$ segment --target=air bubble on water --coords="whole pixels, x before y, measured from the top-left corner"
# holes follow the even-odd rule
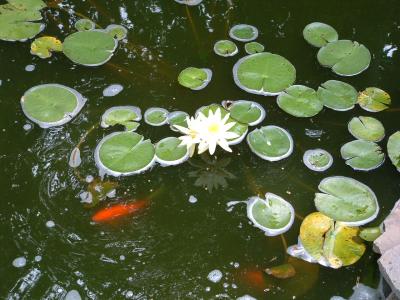
[[[53,228],[55,226],[55,222],[51,220],[50,220],[46,222],[46,227],[51,228]]]
[[[32,129],[32,125],[27,123],[28,124],[23,125],[23,129],[26,131],[28,131]]]
[[[126,260],[125,259],[125,256],[124,255],[120,255],[119,259],[122,261]]]
[[[226,290],[229,286],[229,284],[225,282],[224,284],[223,282],[223,286]]]
[[[84,281],[82,279],[78,279],[77,282],[77,283],[79,286],[83,286],[84,285]]]
[[[132,291],[127,291],[126,294],[126,298],[132,298],[134,295]]]
[[[34,257],[35,262],[40,262],[42,260],[42,256],[39,255]]]
[[[81,200],[80,202],[82,203],[86,203],[88,204],[92,203],[93,199],[92,193],[86,191],[84,192],[83,192],[79,195]]]
[[[110,85],[103,90],[103,96],[107,97],[111,97],[115,96],[120,93],[123,89],[123,86],[119,84],[113,84],[111,85]]]
[[[237,289],[238,287],[236,284],[232,283],[231,286],[233,289]]]
[[[193,204],[197,202],[198,200],[195,196],[191,195],[190,196],[188,201]]]
[[[13,266],[17,268],[21,268],[25,266],[27,261],[25,257],[17,257],[19,258],[14,259],[12,263]]]
[[[207,277],[209,281],[214,282],[212,283],[217,283],[221,280],[223,275],[221,271],[217,269],[212,271],[208,274],[208,276]]]
[[[80,300],[82,299],[78,291],[76,290],[70,290],[65,297],[65,300]]]
[[[31,72],[35,70],[35,65],[31,64],[30,64],[25,67],[25,71],[30,72]]]
[[[208,292],[212,289],[210,287],[206,287],[205,290],[207,292]]]
[[[85,179],[85,180],[87,183],[91,183],[94,179],[95,178],[91,175],[87,175]]]
[[[236,262],[233,264],[234,268],[237,268],[235,269],[239,268],[240,264],[237,262]]]

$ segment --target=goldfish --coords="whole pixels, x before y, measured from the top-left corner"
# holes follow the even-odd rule
[[[99,211],[92,216],[92,221],[97,222],[106,222],[115,219],[115,218],[125,216],[133,213],[149,205],[149,201],[146,199],[144,200],[139,200],[131,203],[121,204],[117,204],[103,209]]]

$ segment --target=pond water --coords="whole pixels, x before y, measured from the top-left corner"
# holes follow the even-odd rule
[[[303,216],[315,211],[313,199],[319,182],[327,176],[339,175],[352,177],[368,185],[377,195],[382,210],[372,225],[379,225],[399,197],[399,175],[388,158],[380,168],[370,172],[357,172],[346,166],[340,155],[340,146],[353,139],[347,129],[347,123],[353,116],[372,115],[358,107],[342,113],[325,108],[317,117],[302,119],[292,117],[278,108],[274,97],[255,96],[240,90],[232,80],[232,66],[244,54],[244,43],[237,42],[240,54],[224,59],[213,52],[214,42],[228,37],[229,27],[239,23],[253,24],[261,31],[257,41],[266,46],[266,50],[284,56],[297,68],[297,83],[316,88],[325,80],[336,79],[351,83],[358,91],[372,85],[386,90],[392,97],[391,109],[373,115],[383,123],[388,136],[399,129],[400,90],[399,86],[400,6],[397,0],[306,1],[250,0],[204,1],[201,5],[188,8],[171,0],[126,1],[67,0],[47,2],[63,8],[45,8],[46,35],[54,35],[62,40],[74,30],[73,25],[82,14],[104,27],[112,23],[121,24],[129,29],[127,42],[122,42],[112,59],[103,66],[92,68],[73,65],[65,56],[55,54],[47,61],[29,54],[29,42],[0,42],[0,164],[1,168],[0,235],[1,241],[0,272],[0,297],[14,299],[62,299],[68,290],[76,289],[84,297],[95,299],[235,299],[246,294],[261,299],[327,299],[335,295],[349,297],[357,281],[376,288],[379,279],[376,255],[369,244],[365,254],[356,264],[336,270],[294,260],[298,275],[290,279],[275,279],[261,272],[266,268],[287,262],[286,245],[296,244],[301,220],[296,218],[293,226],[284,236],[268,237],[248,222],[244,205],[227,212],[227,203],[267,192],[278,194],[290,202],[298,215]],[[80,194],[87,190],[86,176],[99,177],[93,156],[97,143],[116,128],[101,129],[97,126],[104,111],[115,105],[136,105],[143,110],[155,106],[194,113],[199,106],[226,100],[244,99],[256,101],[266,109],[268,115],[262,124],[282,126],[290,132],[295,142],[293,155],[278,162],[267,162],[254,155],[245,143],[234,146],[232,155],[217,151],[216,157],[198,156],[179,166],[164,168],[158,166],[144,174],[116,179],[109,176],[105,179],[118,183],[116,197],[89,208],[80,202]],[[305,42],[302,35],[303,27],[314,20],[333,25],[341,37],[359,41],[368,47],[373,56],[370,68],[358,76],[344,78],[319,65],[316,59],[316,50]],[[42,129],[28,120],[21,110],[19,99],[30,87],[44,83],[59,83],[76,89],[89,99],[82,111],[72,122],[60,127]],[[91,222],[92,214],[112,203],[127,202],[136,199],[146,199],[150,196],[149,205],[137,213],[102,225]],[[200,91],[187,90],[177,83],[178,73],[189,65],[213,69],[213,79],[207,87]],[[324,173],[313,172],[304,166],[302,157],[305,150],[324,147],[334,158],[333,166]],[[138,131],[155,142],[171,134],[168,126],[152,127],[142,121]],[[69,154],[91,127],[96,125],[81,145],[82,165],[75,170],[68,166]],[[103,90],[112,84],[122,85],[123,89],[113,97],[103,97]],[[18,257],[26,257],[26,266],[17,269],[11,262]],[[387,136],[381,144],[386,148]]]

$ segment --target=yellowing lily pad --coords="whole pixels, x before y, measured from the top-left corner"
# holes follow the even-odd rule
[[[319,22],[314,22],[309,24],[304,28],[303,32],[303,36],[306,41],[313,46],[320,48],[327,45],[328,43],[333,42],[338,40],[338,34],[336,30],[331,26],[327,24]]]
[[[31,54],[36,55],[43,59],[48,58],[52,56],[52,52],[61,52],[63,48],[62,45],[61,41],[54,37],[46,36],[45,37],[41,37],[34,40],[31,45]]]
[[[371,87],[367,88],[358,95],[358,103],[360,107],[367,111],[373,112],[377,112],[382,111],[388,108],[391,103],[391,99],[390,95],[386,92],[378,88],[374,87]]]

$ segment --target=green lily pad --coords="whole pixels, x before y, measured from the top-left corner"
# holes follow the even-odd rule
[[[229,111],[231,117],[236,120],[242,123],[247,124],[250,126],[254,126],[260,123],[265,119],[266,113],[264,109],[261,105],[256,102],[244,100],[239,100],[235,101],[229,101],[225,101],[221,104]]]
[[[357,97],[358,93],[356,89],[351,85],[341,81],[333,80],[328,80],[319,87],[317,92],[318,96],[325,106],[331,109],[338,111],[346,111],[352,109],[357,101]]]
[[[118,44],[118,42],[109,34],[103,30],[91,30],[89,31],[79,31],[70,35],[64,40],[63,49],[64,54],[74,63],[86,66],[99,66],[104,64],[111,59]]]
[[[101,122],[101,127],[106,128],[110,126],[120,125],[125,126],[125,129],[129,131],[135,131],[140,124],[135,121],[140,121],[142,117],[140,108],[135,106],[116,106],[106,110],[102,117]]]
[[[285,158],[289,156],[293,151],[293,140],[290,134],[284,129],[273,125],[269,125],[254,130],[248,134],[247,138],[247,142],[250,148],[256,155],[265,160],[272,161],[277,161]]]
[[[111,36],[119,41],[120,41],[126,38],[128,33],[128,30],[124,26],[115,24],[111,24],[106,27],[105,31],[111,35]]]
[[[235,83],[242,89],[250,93],[267,96],[277,95],[295,82],[296,76],[296,71],[293,65],[285,58],[279,55],[266,52],[246,56],[242,58],[234,65],[233,74]]]
[[[391,103],[391,99],[390,95],[386,92],[378,88],[374,87],[368,87],[358,95],[358,103],[360,107],[367,111],[372,112],[377,112],[382,111],[388,108],[388,107]]]
[[[319,97],[314,89],[301,85],[293,85],[280,94],[277,99],[277,103],[280,108],[289,114],[298,117],[311,117],[317,115],[323,108],[323,104]]]
[[[332,166],[333,162],[333,158],[331,154],[325,150],[321,149],[311,149],[313,150],[308,150],[304,153],[303,157],[303,161],[306,166],[310,169],[314,171],[322,172],[328,169]]]
[[[37,21],[42,21],[42,16],[40,10],[46,7],[46,4],[40,0],[8,0],[8,3],[0,5],[0,40],[9,41],[25,41],[34,37],[41,32],[45,28],[45,24]]]
[[[228,57],[233,56],[238,53],[238,49],[235,43],[229,40],[219,40],[221,41],[217,41],[214,46],[214,51],[217,55],[225,57]]]
[[[359,236],[361,238],[366,241],[371,242],[372,242],[379,237],[382,233],[381,227],[379,226],[375,226],[377,227],[372,227],[364,228],[360,229]]]
[[[27,118],[36,123],[43,128],[47,128],[62,125],[70,121],[80,112],[86,101],[84,97],[74,89],[58,84],[43,84],[31,88],[25,92],[21,99],[21,103],[22,109]]]
[[[258,37],[258,29],[255,27],[251,25],[243,24],[239,24],[232,27],[229,32],[229,36],[233,39],[243,42],[246,42],[254,40]]]
[[[159,141],[155,146],[156,157],[156,161],[163,166],[171,166],[180,164],[184,162],[189,158],[189,154],[188,150],[186,146],[181,146],[181,140],[175,137],[168,137]]]
[[[364,45],[348,40],[338,40],[328,44],[320,49],[317,55],[317,59],[322,66],[330,67],[334,73],[343,76],[351,76],[356,75],[362,72],[368,68],[371,60],[371,56],[370,52]]]
[[[31,44],[31,54],[36,55],[43,59],[49,58],[52,56],[52,52],[61,52],[62,50],[62,42],[55,38],[56,37],[44,36],[46,37],[41,37],[34,40]]]
[[[117,177],[120,176],[127,176],[144,172],[150,168],[155,163],[155,149],[150,140],[144,140],[144,137],[134,132],[115,132],[103,138],[97,146],[95,152],[95,162],[101,174],[106,174]]]
[[[168,117],[169,112],[165,109],[156,107],[150,107],[152,108],[148,108],[144,114],[144,119],[146,123],[152,126],[161,126],[167,123]]]
[[[180,4],[184,4],[190,6],[194,6],[199,4],[204,0],[176,0],[174,1]]]
[[[303,32],[303,36],[306,41],[313,46],[320,48],[327,45],[328,43],[338,41],[338,34],[336,30],[331,26],[327,24],[319,22],[314,22],[309,24],[304,28]]]
[[[79,31],[86,31],[95,29],[95,23],[92,21],[88,19],[81,19],[77,21],[74,26]]]
[[[261,44],[257,42],[250,42],[245,44],[245,50],[247,54],[254,54],[263,52],[265,48],[264,45]]]
[[[340,150],[342,158],[346,160],[346,164],[353,168],[354,170],[369,171],[377,168],[383,164],[385,157],[381,147],[377,144],[373,142],[361,140],[354,140],[343,145]]]
[[[208,85],[211,80],[212,76],[212,71],[209,69],[203,69],[192,67],[190,67],[185,69],[179,74],[178,78],[178,82],[183,86],[189,88],[193,90],[200,90],[204,88]]]
[[[378,120],[372,117],[362,116],[352,118],[348,125],[348,130],[355,138],[368,141],[375,142],[379,142],[384,138],[385,134],[385,130],[383,124]]]
[[[185,112],[181,111],[172,111],[174,112],[170,112],[167,117],[167,122],[170,126],[172,131],[180,131],[176,129],[175,130],[174,125],[178,125],[184,127],[188,127],[186,119],[189,117],[189,114]]]
[[[388,140],[387,147],[388,155],[393,164],[397,169],[400,173],[400,131],[397,131],[390,136]]]
[[[293,224],[295,212],[291,204],[282,198],[272,193],[267,193],[265,196],[265,200],[258,197],[252,197],[248,200],[247,209],[247,215],[255,227],[256,227],[264,231],[267,236],[275,236],[288,231]]]
[[[379,211],[379,206],[374,192],[366,185],[354,179],[340,176],[335,176],[331,177],[328,177],[322,180],[318,187],[322,193],[316,193],[314,200],[317,210],[336,221],[339,221],[343,223],[347,226],[361,226],[375,219]]]

